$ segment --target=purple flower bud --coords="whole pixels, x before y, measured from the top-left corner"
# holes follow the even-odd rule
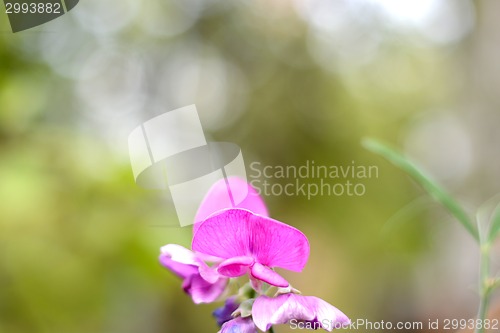
[[[224,324],[219,332],[220,333],[258,333],[257,329],[255,325],[250,317],[242,318],[243,317],[239,317],[229,321]]]
[[[236,297],[231,297],[226,300],[224,306],[218,308],[213,312],[213,316],[215,317],[217,322],[219,326],[221,326],[226,322],[232,319],[233,319],[232,314],[232,313],[238,309],[239,305],[240,304],[236,302]]]

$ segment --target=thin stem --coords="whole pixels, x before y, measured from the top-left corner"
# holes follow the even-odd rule
[[[370,139],[364,139],[362,142],[363,146],[370,151],[383,157],[415,179],[436,201],[442,204],[465,228],[474,238],[478,243],[480,240],[479,233],[466,212],[458,202],[446,191],[424,174],[420,169],[404,156],[392,148],[376,140]]]
[[[274,333],[274,329],[272,325],[269,330],[269,333]]]
[[[479,308],[478,317],[480,321],[480,323],[478,326],[481,328],[476,328],[475,332],[478,333],[484,333],[485,331],[484,326],[487,313],[487,309],[489,306],[489,302],[490,296],[486,296],[481,299],[480,307]]]
[[[480,289],[480,304],[478,312],[478,318],[480,323],[474,332],[478,333],[485,333],[484,325],[487,314],[490,301],[491,293],[491,289],[489,285],[490,263],[490,245],[487,243],[481,246],[480,265],[480,275],[479,279]]]

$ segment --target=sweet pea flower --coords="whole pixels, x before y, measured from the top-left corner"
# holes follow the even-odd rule
[[[258,333],[258,332],[255,325],[250,317],[242,318],[244,317],[238,317],[236,318],[231,320],[227,322],[223,325],[221,329],[218,333]]]
[[[226,287],[228,279],[217,273],[215,269],[210,267],[195,253],[179,245],[173,244],[169,244],[162,247],[159,259],[161,264],[178,276],[184,280],[182,286],[185,292],[190,295],[195,304],[206,303],[210,303],[214,301],[222,294]]]
[[[303,296],[292,293],[277,296],[273,298],[266,296],[259,296],[255,301],[252,308],[252,314],[254,323],[260,330],[265,331],[269,330],[272,325],[281,324],[285,324],[290,322],[301,323],[309,324],[303,327],[316,329],[322,328],[328,331],[345,326],[350,324],[350,319],[338,309],[321,299],[313,296]]]
[[[301,272],[307,261],[309,254],[309,244],[305,235],[297,229],[278,221],[241,208],[221,210],[213,214],[200,224],[193,238],[192,247],[194,251],[224,259],[218,266],[217,273],[227,277],[238,277],[250,273],[252,278],[263,281],[278,287],[288,287],[289,283],[271,268],[278,267],[297,272]]]
[[[257,328],[267,332],[275,324],[296,323],[300,327],[316,329],[322,328],[328,331],[350,324],[349,318],[339,310],[328,303],[316,297],[296,295],[296,291],[283,277],[274,271],[275,267],[300,272],[305,267],[310,252],[309,243],[305,235],[297,229],[269,217],[267,209],[262,199],[254,188],[243,179],[232,177],[218,181],[212,186],[199,208],[194,221],[193,230],[192,251],[172,243],[161,248],[160,263],[183,279],[183,288],[192,298],[195,303],[208,303],[217,300],[226,288],[229,278],[234,278],[249,274],[251,280],[241,288],[237,296],[229,297],[223,306],[215,310],[213,314],[221,328],[220,333],[258,333]],[[272,298],[264,295],[260,287],[264,282],[280,288],[278,296]],[[254,292],[248,293],[252,289],[257,292],[257,299]],[[215,263],[211,268],[206,262]]]
[[[169,244],[161,248],[160,262],[167,268],[183,279],[183,288],[192,298],[195,303],[209,303],[215,301],[223,292],[227,283],[227,278],[222,276],[214,269],[207,266],[204,262],[218,262],[222,259],[200,252],[195,253],[181,246],[173,244]],[[236,177],[228,177],[230,178],[220,180],[214,184],[208,192],[201,204],[195,217],[193,229],[193,233],[197,232],[198,225],[209,216],[226,208],[237,207],[248,209],[262,215],[267,216],[267,209],[262,199],[254,188],[244,180]]]

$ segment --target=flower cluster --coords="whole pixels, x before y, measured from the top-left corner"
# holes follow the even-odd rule
[[[296,272],[303,271],[309,256],[309,244],[305,235],[297,229],[269,217],[267,209],[262,199],[250,185],[238,178],[229,178],[214,185],[205,198],[198,211],[193,228],[192,251],[179,245],[169,244],[161,248],[160,263],[180,277],[183,281],[182,287],[195,303],[210,303],[227,297],[224,305],[215,311],[214,315],[221,329],[219,333],[239,332],[246,333],[271,330],[273,325],[288,323],[292,320],[307,323],[308,327],[321,328],[329,331],[350,323],[349,318],[339,310],[321,299],[310,296],[303,296],[289,284],[287,280],[276,272],[273,268],[280,268]],[[232,208],[223,207],[221,197],[227,194],[227,185],[235,192],[247,193],[246,198]],[[230,291],[235,284],[236,278],[248,275],[249,281],[232,296]]]

